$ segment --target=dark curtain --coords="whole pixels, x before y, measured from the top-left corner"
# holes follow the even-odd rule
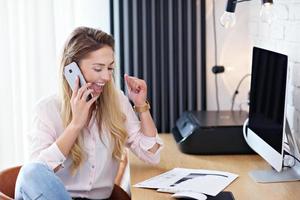
[[[125,73],[144,79],[147,83],[148,87],[148,100],[151,105],[151,112],[159,132],[170,132],[177,119],[183,111],[190,110],[205,110],[206,106],[205,93],[206,93],[205,76],[205,0],[111,0],[111,31],[115,38],[117,43],[117,53],[120,64],[121,76]],[[122,78],[121,84],[121,88],[124,89],[124,82]]]

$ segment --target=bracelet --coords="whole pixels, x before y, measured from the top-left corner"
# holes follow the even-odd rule
[[[133,106],[134,111],[140,113],[147,111],[151,108],[149,102],[146,100],[144,105],[140,106]]]

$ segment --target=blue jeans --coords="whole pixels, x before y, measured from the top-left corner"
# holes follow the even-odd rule
[[[72,199],[66,189],[63,183],[47,165],[43,163],[33,162],[35,163],[29,163],[24,165],[21,169],[17,178],[15,190],[15,199],[18,200],[70,200]]]

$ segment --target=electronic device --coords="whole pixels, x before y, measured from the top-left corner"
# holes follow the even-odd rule
[[[251,172],[251,177],[258,182],[272,182],[292,180],[298,180],[299,176],[294,169],[288,170],[283,170],[284,150],[286,134],[290,134],[289,126],[286,117],[287,76],[288,68],[287,64],[288,60],[287,56],[285,55],[256,47],[253,48],[252,64],[250,96],[249,121],[246,121],[244,135],[245,139],[249,146],[268,162],[275,170],[265,171],[255,171]]]
[[[244,140],[243,135],[243,125],[244,121],[248,118],[248,113],[244,111],[185,111],[176,122],[176,126],[172,129],[172,133],[175,139],[180,150],[185,153],[192,154],[245,154],[254,153],[254,151],[248,146]]]
[[[234,196],[233,196],[232,192],[228,191],[223,191],[218,194],[219,195],[213,196],[208,196],[207,200],[235,200]]]
[[[186,191],[184,192],[178,192],[172,195],[173,198],[181,198],[179,199],[185,198],[189,199],[202,200],[206,200],[207,198],[207,196],[206,195],[202,193],[199,193]]]
[[[223,191],[218,194],[219,195],[214,196],[206,195],[201,193],[185,192],[175,193],[172,197],[181,199],[182,200],[189,200],[193,199],[202,200],[235,200],[234,196],[233,196],[232,192],[228,191]]]
[[[79,77],[79,88],[85,84],[86,84],[86,82],[82,73],[78,65],[74,62],[73,62],[64,67],[64,75],[68,83],[72,90],[73,92],[75,87],[76,82],[76,78]],[[92,97],[91,93],[87,98],[86,101],[89,101]]]

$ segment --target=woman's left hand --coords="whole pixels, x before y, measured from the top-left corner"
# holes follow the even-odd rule
[[[126,73],[124,76],[128,91],[128,95],[130,99],[135,105],[136,106],[144,105],[147,98],[147,85],[145,81],[132,76],[128,76]]]

